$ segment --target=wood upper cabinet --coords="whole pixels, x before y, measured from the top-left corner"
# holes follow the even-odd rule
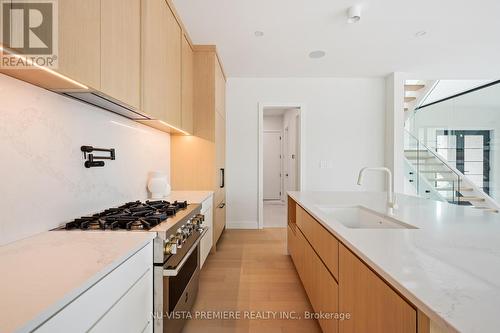
[[[168,85],[167,48],[167,44],[165,36],[168,29],[167,25],[169,10],[164,0],[141,0],[142,14],[142,47],[142,110],[149,116],[154,119],[167,120],[167,104],[166,93]]]
[[[140,24],[141,20],[141,7],[140,0],[101,0],[101,86],[100,90],[107,95],[136,109],[140,108],[140,89],[141,33],[140,35],[141,28]]]
[[[178,128],[182,128],[181,105],[181,91],[182,69],[181,65],[182,47],[182,35],[181,28],[170,8],[168,6],[168,14],[166,18],[166,34],[167,52],[166,56],[167,64],[166,71],[167,81],[167,88],[165,95],[167,101],[166,122]]]
[[[219,114],[225,123],[225,85],[226,83],[220,63],[214,46],[195,46],[194,51],[194,110],[195,114],[194,119],[194,134],[205,139],[215,142],[218,129],[215,127],[217,122],[216,114]]]
[[[196,49],[195,47],[194,60],[194,134],[199,137],[214,142],[215,140],[215,65],[214,67],[216,57],[215,52]]]
[[[225,92],[226,88],[225,87],[226,81],[220,64],[216,56],[215,62],[216,60],[215,69],[215,82],[216,80],[215,88],[216,92],[215,97],[215,108],[218,113],[225,119],[226,115],[225,106]]]
[[[347,312],[351,314],[351,320],[340,321],[340,333],[356,333],[360,332],[383,333],[393,332],[396,333],[415,333],[417,325],[417,311],[391,288],[368,267],[343,245],[340,245],[339,258],[340,265],[339,270],[339,282],[340,289],[339,298],[340,312]]]
[[[97,90],[100,90],[101,52],[101,19],[101,0],[58,0],[58,34],[59,38],[58,43],[58,72],[78,82]]]
[[[193,114],[194,92],[193,88],[194,70],[194,58],[193,51],[185,35],[183,35],[182,42],[182,96],[181,101],[182,105],[181,120],[181,128],[185,131],[189,133],[193,133]]]
[[[142,0],[142,110],[153,119],[162,121],[181,129],[181,29],[165,0]]]
[[[58,55],[57,67],[52,70],[64,76],[60,77],[35,67],[17,69],[13,68],[1,67],[0,72],[13,77],[50,90],[85,90],[82,84],[96,90],[100,89],[100,52],[101,29],[100,25],[101,7],[101,0],[58,0]],[[24,8],[26,4],[16,2],[16,8]],[[79,83],[79,85],[63,78],[67,77]],[[38,34],[51,33],[48,31],[37,31]],[[19,50],[13,50],[17,53],[23,53]],[[8,57],[5,53],[1,57]],[[10,45],[4,45],[7,49]]]

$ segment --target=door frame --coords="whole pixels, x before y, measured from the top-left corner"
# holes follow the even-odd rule
[[[300,125],[299,141],[298,139],[299,145],[298,154],[299,158],[298,183],[299,190],[305,190],[305,180],[303,176],[304,175],[306,155],[306,134],[305,136],[306,120],[305,113],[306,108],[305,104],[301,103],[259,103],[258,106],[258,208],[258,228],[262,230],[264,226],[263,215],[263,135],[264,127],[263,129],[264,110],[276,108],[281,109],[298,109],[298,113]],[[282,194],[286,199],[286,192]]]
[[[283,138],[283,131],[279,130],[263,130],[262,133],[270,133],[279,134],[280,138],[280,187],[280,191],[279,200],[283,202],[284,187],[283,178],[284,178],[283,174],[284,168],[283,158],[284,150],[283,143],[284,145]],[[264,164],[264,160],[263,158],[263,162]],[[264,201],[264,196],[263,199]]]

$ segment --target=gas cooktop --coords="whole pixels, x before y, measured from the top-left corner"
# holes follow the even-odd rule
[[[180,201],[170,202],[162,200],[150,201],[142,202],[140,201],[130,202],[118,207],[106,209],[102,212],[89,216],[78,218],[66,224],[62,229],[71,230],[75,229],[82,230],[148,230],[158,225],[169,218],[175,216],[178,211],[186,209],[188,206],[187,201]]]

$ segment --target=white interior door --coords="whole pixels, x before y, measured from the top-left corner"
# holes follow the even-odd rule
[[[281,132],[264,132],[263,137],[263,200],[281,200]]]
[[[476,185],[482,189],[484,186],[484,139],[483,135],[464,135],[464,174],[476,184]]]

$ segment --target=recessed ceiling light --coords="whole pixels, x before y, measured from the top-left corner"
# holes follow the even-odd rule
[[[316,59],[324,57],[326,54],[326,52],[321,50],[318,50],[310,52],[309,57],[313,59]]]
[[[427,32],[425,31],[419,31],[415,33],[416,38],[417,37],[421,37],[427,34]]]
[[[361,6],[359,5],[355,5],[347,9],[347,18],[348,16],[347,22],[350,23],[356,23],[360,21],[361,17]]]
[[[256,37],[262,37],[264,36],[264,32],[260,31],[255,31],[254,34]]]

